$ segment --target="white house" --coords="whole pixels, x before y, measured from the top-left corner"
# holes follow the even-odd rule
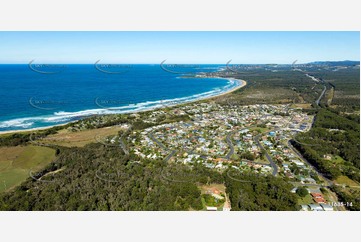
[[[323,209],[325,211],[334,211],[333,207],[331,205],[327,204],[320,204],[320,205]]]
[[[318,204],[309,204],[308,206],[310,207],[311,211],[324,211],[322,207]]]
[[[306,205],[301,205],[301,211],[308,211],[308,206]]]
[[[217,211],[217,207],[212,207],[208,206],[206,207],[207,211]]]

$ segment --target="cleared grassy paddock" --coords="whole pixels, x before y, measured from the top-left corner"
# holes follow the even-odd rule
[[[352,180],[346,176],[340,176],[334,181],[338,184],[346,185],[351,186],[358,186],[360,185],[356,182]]]
[[[107,127],[103,128],[87,130],[75,132],[70,131],[65,129],[60,131],[56,134],[47,136],[46,138],[36,140],[36,142],[47,144],[57,145],[61,146],[70,147],[82,147],[86,145],[86,144],[99,142],[101,139],[111,135],[116,135],[119,131],[125,129],[118,126]]]
[[[0,148],[0,192],[8,190],[18,185],[22,182],[29,177],[29,170],[36,171],[44,167],[49,163],[55,158],[55,150],[46,147],[42,147],[30,145],[30,146],[3,147]]]

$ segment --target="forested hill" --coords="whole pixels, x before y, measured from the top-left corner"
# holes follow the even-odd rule
[[[225,183],[225,175],[200,165],[190,168],[184,165],[169,164],[164,162],[144,159],[140,160],[135,156],[127,156],[119,148],[106,146],[99,144],[90,144],[82,148],[62,148],[57,159],[41,172],[42,178],[35,181],[32,177],[15,189],[2,195],[0,199],[0,210],[48,210],[53,211],[62,210],[110,210],[114,211],[121,210],[131,211],[144,210],[204,210],[201,199],[201,191],[198,185],[214,183]],[[262,189],[244,190],[252,200],[243,203],[242,207],[236,206],[234,210],[293,210],[297,209],[295,197],[290,192],[290,185],[273,177],[266,178],[275,189],[282,193],[287,199],[281,202],[277,202],[278,195],[273,192],[264,193],[264,189],[268,190],[267,186]],[[234,183],[229,189],[230,196],[237,196],[240,188]],[[226,184],[232,184],[228,180]]]

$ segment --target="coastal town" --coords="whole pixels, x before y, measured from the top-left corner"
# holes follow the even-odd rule
[[[198,96],[195,100],[184,98],[170,99],[163,95],[161,100],[148,103],[136,103],[134,98],[127,107],[106,107],[105,104],[118,103],[119,100],[96,98],[94,101],[101,109],[85,114],[81,112],[75,114],[64,112],[57,113],[74,118],[72,122],[47,129],[34,130],[20,137],[15,134],[4,139],[2,144],[29,144],[25,149],[16,151],[14,147],[2,149],[7,153],[6,162],[10,164],[23,153],[33,152],[45,153],[50,161],[53,156],[73,150],[76,155],[78,151],[76,147],[93,152],[93,148],[98,148],[111,157],[101,156],[96,159],[97,164],[95,173],[90,175],[95,183],[123,183],[130,173],[127,169],[151,169],[158,180],[167,189],[174,189],[176,202],[172,205],[174,209],[191,209],[207,211],[265,210],[279,210],[320,211],[341,211],[350,210],[356,202],[350,199],[359,188],[359,184],[352,181],[357,179],[357,172],[344,157],[351,154],[345,153],[343,145],[333,151],[322,137],[332,134],[337,142],[343,139],[336,135],[344,135],[347,129],[357,130],[356,126],[344,118],[345,126],[341,126],[337,123],[329,122],[332,118],[330,111],[324,110],[321,104],[323,97],[329,104],[332,93],[326,93],[327,82],[297,69],[289,71],[291,75],[296,72],[308,81],[310,91],[295,83],[288,86],[293,93],[278,97],[278,101],[273,100],[277,95],[271,93],[272,99],[265,102],[266,95],[255,92],[249,93],[247,101],[238,95],[246,90],[238,91],[249,83],[238,76],[239,70],[228,67],[218,72],[196,74],[195,78],[206,78],[229,79],[230,86],[221,93],[214,92],[210,95]],[[64,168],[59,168],[56,158],[52,167],[43,172],[34,172],[30,169],[28,174],[36,182],[47,183],[50,176],[63,174]],[[191,183],[195,192],[178,202],[181,188],[188,190]],[[252,194],[254,200],[244,207],[243,189],[250,189],[245,193]],[[8,181],[3,180],[2,190],[9,190]],[[269,202],[266,207],[262,207],[269,197],[278,202]],[[288,194],[288,200],[279,194]],[[270,191],[266,198],[262,195]],[[99,155],[95,153],[90,160]],[[268,94],[268,88],[262,88]],[[258,207],[254,207],[253,203],[258,203]],[[240,67],[248,69],[257,67]],[[319,155],[313,150],[319,150]],[[287,208],[287,203],[293,205]],[[323,126],[319,122],[328,124]]]
[[[63,242],[70,240],[92,242],[115,240],[171,242],[255,240],[300,241],[307,239],[329,242],[349,241],[359,237],[356,226],[361,219],[360,206],[360,140],[360,76],[360,14],[355,0],[338,3],[322,1],[200,1],[63,1],[53,5],[44,0],[26,1],[3,1],[0,17],[0,180],[0,224],[2,242],[53,240]]]
[[[284,104],[257,104],[247,105],[239,104],[233,99],[227,99],[222,104],[211,99],[188,103],[170,102],[161,102],[161,108],[121,115],[95,115],[91,118],[80,120],[67,127],[65,133],[41,138],[31,135],[30,140],[33,145],[45,146],[77,144],[82,145],[93,142],[114,148],[119,147],[125,155],[133,157],[132,163],[140,164],[142,159],[157,162],[161,161],[167,164],[181,164],[191,169],[196,165],[200,165],[224,175],[236,182],[251,182],[241,178],[250,174],[260,177],[274,176],[281,179],[292,186],[291,193],[297,193],[299,211],[324,211],[345,210],[344,205],[338,203],[338,199],[329,188],[334,183],[328,179],[306,160],[292,144],[294,142],[309,146],[306,141],[296,139],[297,134],[310,132],[315,120],[315,115],[304,110],[305,104],[288,103]],[[202,193],[203,209],[210,211],[228,211],[232,210],[229,196],[226,192],[225,184],[214,184],[205,188],[199,187]],[[169,182],[185,182],[193,180],[186,174],[174,170],[169,173],[163,172],[160,176]],[[107,178],[108,172],[96,174],[96,178],[104,181],[113,180]],[[247,82],[239,81],[239,85],[233,91],[244,86]],[[137,123],[142,125],[136,128],[131,127]],[[331,155],[326,155],[323,159],[331,159]]]
[[[228,106],[221,105],[214,102],[205,102],[198,104],[193,103],[154,110],[144,117],[144,123],[156,124],[159,117],[168,115],[181,116],[187,115],[191,118],[187,121],[182,121],[160,124],[141,130],[132,131],[127,137],[128,151],[142,158],[157,160],[162,160],[169,163],[182,163],[190,167],[197,163],[218,171],[223,171],[229,168],[234,172],[243,173],[251,173],[261,175],[271,175],[281,177],[294,186],[291,192],[295,193],[300,187],[308,189],[308,199],[300,200],[301,210],[310,211],[323,211],[334,210],[328,203],[333,202],[332,197],[325,198],[322,192],[328,194],[324,186],[327,182],[292,146],[289,141],[299,132],[307,132],[311,127],[314,116],[301,111],[302,109],[294,105],[255,105],[241,106],[229,104]],[[115,136],[106,142],[115,143],[120,138]]]

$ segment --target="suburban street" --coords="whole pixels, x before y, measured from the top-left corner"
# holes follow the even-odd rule
[[[234,147],[232,142],[230,136],[234,134],[234,131],[231,131],[226,137],[226,141],[230,148],[230,150],[226,156],[226,159],[230,159],[231,157],[234,153]]]
[[[260,134],[256,136],[255,135],[254,140],[257,144],[261,150],[265,151],[265,155],[267,159],[270,163],[270,164],[273,169],[272,174],[273,176],[277,176],[278,172],[278,167],[268,153],[264,148],[259,141],[259,139],[262,134]]]
[[[327,183],[327,186],[329,186],[333,185],[333,182],[325,177],[323,174],[319,173],[315,167],[311,164],[301,155],[297,149],[293,147],[289,140],[287,143],[288,147],[293,150],[293,151],[303,162],[307,164],[311,167],[312,167],[315,172],[320,176],[321,176],[323,180]]]
[[[153,136],[153,133],[150,133],[149,136],[150,139],[156,143],[164,150],[168,150],[168,148],[163,145],[160,141]]]

